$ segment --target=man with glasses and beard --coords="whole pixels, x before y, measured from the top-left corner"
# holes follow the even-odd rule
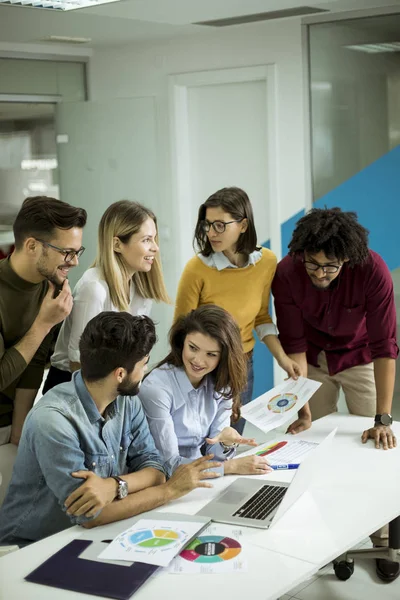
[[[82,230],[86,223],[86,211],[53,198],[41,196],[26,198],[13,224],[15,248],[11,256],[0,260],[0,445],[10,442],[18,444],[23,424],[40,387],[54,332],[54,327],[63,321],[72,310],[72,297],[67,278],[70,269],[78,265],[78,259],[84,251],[82,245]]]
[[[310,427],[311,421],[337,411],[339,393],[342,389],[350,413],[373,418],[370,428],[362,433],[363,444],[372,438],[377,448],[387,449],[396,446],[396,439],[391,429],[392,419],[391,414],[395,377],[395,361],[398,354],[396,339],[396,314],[392,279],[387,266],[379,255],[368,248],[368,231],[358,222],[356,213],[333,209],[313,209],[298,221],[289,245],[289,254],[278,265],[272,288],[281,343],[287,354],[301,366],[302,374],[323,384],[299,414],[299,419],[288,428],[293,434]],[[377,559],[377,575],[385,581],[393,581],[399,574],[399,563]],[[382,530],[371,537],[376,545],[387,545],[387,530]]]
[[[208,470],[220,465],[206,456],[178,468],[166,483],[163,464],[150,433],[144,412],[137,394],[146,369],[150,352],[156,340],[154,324],[149,317],[109,311],[101,313],[89,321],[80,339],[81,370],[74,372],[71,381],[54,387],[43,396],[30,412],[26,420],[9,489],[0,513],[0,544],[26,545],[60,531],[76,523],[88,528],[120,520],[157,507],[169,501],[180,497],[196,487],[211,487],[205,480],[217,477],[217,473]]]

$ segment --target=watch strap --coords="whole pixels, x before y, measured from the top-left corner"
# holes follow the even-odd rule
[[[375,417],[375,425],[380,425],[389,426],[393,423],[393,419],[391,415],[388,413],[384,413],[380,414],[376,414]]]
[[[112,476],[112,478],[116,481],[118,485],[117,490],[117,498],[120,499],[122,498],[121,493],[122,486],[126,483],[123,479],[118,476]]]

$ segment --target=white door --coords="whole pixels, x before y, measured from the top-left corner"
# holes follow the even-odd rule
[[[275,76],[274,66],[258,66],[182,74],[171,77],[171,102],[173,109],[175,144],[174,180],[178,199],[181,224],[179,236],[181,269],[192,254],[192,239],[199,206],[213,193],[221,188],[234,186],[242,188],[248,193],[253,207],[259,243],[280,251],[280,228],[278,200],[276,191],[275,104],[274,100]],[[274,375],[272,357],[264,345],[257,341],[254,356],[255,369],[254,398],[273,386]]]

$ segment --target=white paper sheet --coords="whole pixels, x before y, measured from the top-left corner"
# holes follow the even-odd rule
[[[292,419],[313,395],[322,384],[300,376],[298,380],[290,379],[274,388],[241,408],[241,413],[243,417],[263,431],[267,432],[279,426]]]
[[[212,524],[199,535],[182,551],[178,557],[173,560],[168,569],[171,574],[195,573],[204,574],[229,573],[242,573],[247,571],[246,550],[243,541],[243,530],[239,527],[220,524]]]
[[[117,536],[99,556],[99,558],[113,560],[134,561],[166,567],[196,533],[204,528],[204,522],[194,522],[141,519],[134,525]]]
[[[240,457],[252,455],[264,456],[268,460],[269,464],[274,465],[293,463],[301,463],[311,451],[317,447],[319,443],[300,440],[279,440],[281,441],[267,442],[240,455]]]

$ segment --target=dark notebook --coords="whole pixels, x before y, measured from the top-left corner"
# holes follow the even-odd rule
[[[142,563],[135,562],[130,566],[125,566],[79,558],[81,554],[92,542],[88,540],[77,540],[71,542],[51,557],[26,577],[27,581],[58,588],[120,600],[128,600],[147,580],[159,567]]]

